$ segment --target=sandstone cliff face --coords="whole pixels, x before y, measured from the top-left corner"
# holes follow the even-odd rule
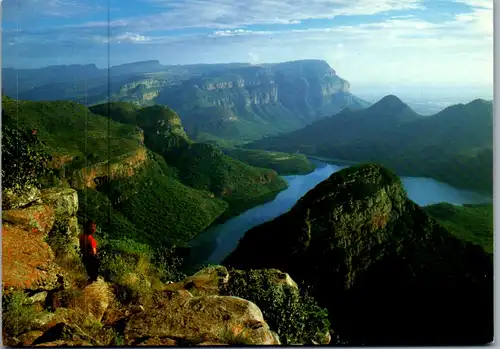
[[[168,105],[178,112],[190,134],[194,129],[225,138],[246,136],[256,138],[247,128],[254,128],[260,131],[259,135],[280,131],[290,131],[304,126],[308,123],[333,114],[350,105],[359,105],[364,103],[350,94],[349,83],[337,75],[335,71],[324,61],[307,60],[275,64],[267,64],[212,71],[199,77],[188,79],[173,86],[165,86],[156,99],[156,103]]]
[[[199,81],[195,80],[185,83],[211,93],[207,96],[207,101],[213,105],[231,108],[241,105],[245,106],[275,104],[280,103],[287,107],[290,103],[289,96],[281,96],[281,90],[288,91],[294,86],[307,85],[304,91],[311,98],[317,100],[322,104],[330,97],[340,92],[349,93],[349,83],[337,76],[334,70],[325,63],[320,61],[309,63],[317,66],[315,71],[306,71],[298,65],[292,69],[289,67],[276,64],[269,67],[255,67],[241,68],[216,77],[207,77]]]
[[[150,78],[144,78],[142,79],[138,79],[131,82],[127,83],[120,87],[119,91],[113,96],[113,99],[124,100],[130,100],[135,103],[139,105],[145,105],[154,100],[159,94],[161,90],[166,84],[165,80]]]
[[[123,155],[119,157],[113,158],[108,161],[100,163],[75,171],[71,175],[70,182],[72,187],[78,189],[91,188],[95,188],[100,184],[111,179],[114,179],[126,177],[132,177],[137,170],[147,162],[147,149],[142,147],[131,153]]]
[[[294,279],[304,281],[311,285],[320,304],[328,308],[334,329],[342,340],[352,344],[384,345],[486,343],[492,340],[492,256],[485,253],[482,248],[459,240],[429,217],[415,204],[408,199],[400,181],[394,174],[378,166],[365,165],[346,169],[334,174],[305,195],[288,213],[247,232],[236,249],[223,263],[238,268],[276,268],[289,273]]]

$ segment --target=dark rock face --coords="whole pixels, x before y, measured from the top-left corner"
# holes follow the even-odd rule
[[[396,345],[481,344],[493,341],[493,269],[492,256],[484,252],[481,247],[459,240],[425,214],[422,209],[407,198],[399,178],[376,164],[349,168],[334,174],[304,196],[288,213],[248,231],[237,248],[223,263],[236,268],[276,268],[289,273],[296,281],[304,281],[313,287],[316,299],[329,310],[333,328],[341,340],[356,345]]]

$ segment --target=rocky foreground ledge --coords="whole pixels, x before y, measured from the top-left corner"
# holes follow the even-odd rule
[[[20,312],[13,314],[20,319],[9,319],[9,326],[22,326],[21,318],[30,316],[29,327],[13,329],[19,334],[10,338],[4,336],[4,344],[10,346],[74,346],[141,345],[152,346],[175,345],[280,345],[280,338],[268,325],[261,310],[255,303],[239,297],[225,295],[222,291],[231,279],[231,275],[241,276],[245,271],[229,271],[224,266],[213,266],[207,267],[179,282],[161,283],[153,285],[132,275],[128,284],[138,284],[151,290],[152,297],[127,304],[117,301],[120,290],[119,286],[101,278],[89,285],[77,281],[84,274],[75,250],[80,230],[76,216],[78,208],[78,198],[75,190],[66,188],[54,188],[40,191],[35,190],[28,196],[23,196],[22,202],[11,202],[11,209],[3,211],[2,241],[4,253],[3,262],[3,288],[5,297],[20,291],[24,295],[18,299],[18,309],[29,305],[30,313]],[[298,290],[297,284],[285,273],[272,269],[265,272],[266,283]],[[330,342],[330,333],[319,334],[318,344]],[[120,341],[112,337],[120,334]]]

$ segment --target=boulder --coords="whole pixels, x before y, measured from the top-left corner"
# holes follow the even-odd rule
[[[25,186],[24,188],[15,190],[16,189],[4,189],[2,192],[2,209],[15,209],[24,207],[36,202],[39,202],[40,198],[40,190],[34,186]]]
[[[55,217],[53,209],[48,205],[35,204],[26,208],[20,208],[2,211],[2,221],[15,225],[20,228],[32,232],[47,232],[51,230],[55,221]]]
[[[56,314],[49,312],[43,312],[34,318],[33,325],[34,323],[34,328],[39,329],[44,329],[49,324],[56,318]]]
[[[225,267],[221,266],[211,266],[202,269],[193,275],[188,277],[181,282],[183,288],[189,290],[192,294],[196,296],[207,295],[219,295],[219,287],[227,283],[229,279],[229,273]]]
[[[85,344],[93,345],[97,344],[94,340],[77,327],[63,322],[59,322],[47,330],[39,337],[34,341],[33,341],[32,345],[37,346],[88,346]]]
[[[44,333],[41,331],[35,330],[22,334],[18,339],[18,344],[15,346],[32,346],[32,343]]]
[[[112,289],[110,284],[99,278],[97,281],[85,287],[83,291],[70,300],[68,307],[71,309],[78,309],[82,311],[86,314],[90,315],[98,321],[101,321],[107,309],[114,299]]]
[[[180,291],[166,291],[163,298],[158,300],[157,306],[147,311],[133,315],[127,321],[124,333],[126,345],[133,345],[145,338],[175,338],[189,344],[197,344],[205,342],[212,342],[232,344],[242,343],[259,345],[270,344],[280,344],[279,341],[269,328],[259,308],[253,303],[237,297],[211,296],[194,297],[188,293]]]
[[[150,338],[149,338],[144,341],[137,344],[139,346],[174,346],[178,345],[177,341],[173,339],[169,338],[157,337],[152,337]]]
[[[47,291],[40,291],[42,292],[37,292],[32,295],[28,298],[28,302],[31,304],[38,303],[38,302],[42,303],[46,300],[48,293]]]
[[[50,206],[54,209],[55,216],[57,220],[66,219],[70,217],[75,216],[78,210],[78,198],[77,191],[73,189],[69,188],[49,188],[41,191],[41,197],[44,203]]]

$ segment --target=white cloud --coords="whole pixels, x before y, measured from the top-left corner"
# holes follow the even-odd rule
[[[132,61],[146,59],[160,59],[164,63],[207,63],[244,61],[253,63],[274,62],[313,58],[326,59],[340,75],[350,81],[354,91],[357,84],[396,84],[400,83],[484,85],[493,84],[493,20],[492,1],[472,0],[456,0],[472,7],[471,11],[440,23],[425,21],[412,14],[391,17],[380,22],[322,28],[308,28],[292,29],[285,24],[295,24],[310,18],[323,19],[345,14],[373,14],[391,10],[412,9],[420,6],[419,0],[362,0],[358,1],[336,0],[263,0],[245,1],[223,0],[187,0],[183,2],[168,0],[146,0],[160,7],[157,14],[133,18],[112,18],[111,25],[113,60]],[[108,42],[107,32],[108,22],[94,21],[85,23],[67,25],[44,32],[25,32],[25,36],[6,31],[2,32],[12,53],[16,43],[38,60],[39,52],[52,52],[59,57],[65,49],[60,42],[74,41],[72,50],[89,50],[87,43],[97,44],[105,55],[103,44]],[[210,34],[178,34],[174,30],[180,28],[210,28]],[[252,30],[245,27],[252,24],[284,24],[269,30]],[[172,30],[161,36],[154,35],[151,30]],[[53,4],[68,0],[47,0]],[[133,45],[142,45],[138,51]],[[45,40],[45,47],[39,44]],[[35,44],[36,48],[28,47]],[[26,0],[36,2],[41,0]]]
[[[347,0],[266,0],[241,1],[227,0],[186,0],[181,2],[172,0],[143,0],[153,4],[166,11],[149,16],[134,24],[138,28],[154,30],[196,27],[227,29],[232,29],[244,26],[260,24],[297,24],[306,19],[328,19],[340,15],[370,15],[393,10],[404,10],[420,8],[420,0],[359,0],[355,1]]]
[[[127,32],[122,34],[115,37],[113,39],[119,43],[124,42],[147,42],[151,41],[151,38],[146,36],[140,35],[136,33],[133,33]]]
[[[461,3],[468,5],[472,7],[476,7],[481,8],[493,10],[493,0],[455,0],[456,2]]]

